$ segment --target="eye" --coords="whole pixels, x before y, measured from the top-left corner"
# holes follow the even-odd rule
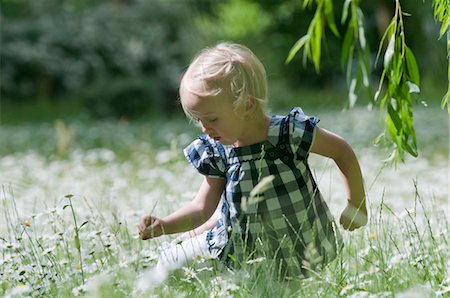
[[[214,118],[207,121],[211,123],[212,123],[217,121],[218,119],[219,118]]]

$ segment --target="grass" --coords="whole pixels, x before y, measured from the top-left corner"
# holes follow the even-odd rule
[[[164,215],[178,208],[193,197],[201,179],[182,157],[181,150],[196,134],[195,128],[186,130],[185,120],[143,122],[86,122],[75,120],[1,125],[0,135],[3,142],[0,148],[0,207],[0,296],[11,297],[34,296],[57,297],[85,296],[92,297],[295,297],[444,297],[450,296],[448,189],[442,186],[448,184],[448,130],[441,128],[446,118],[434,110],[425,110],[417,115],[421,159],[411,159],[397,169],[385,168],[380,172],[385,154],[382,149],[372,147],[371,142],[377,133],[377,116],[362,109],[350,111],[313,111],[321,116],[323,127],[330,127],[350,141],[359,156],[365,177],[370,202],[371,220],[365,228],[351,233],[343,231],[345,246],[338,258],[322,270],[313,273],[307,278],[294,279],[288,282],[278,282],[272,279],[267,264],[270,260],[256,259],[246,262],[240,270],[229,271],[219,265],[197,260],[170,277],[164,284],[146,291],[140,282],[142,274],[155,263],[160,245],[174,237],[165,237],[145,242],[138,239],[136,225],[141,215],[154,209],[154,214]],[[334,215],[338,217],[345,200],[340,179],[330,162],[312,157],[311,162],[320,187]]]
[[[425,206],[425,226],[418,226],[417,213],[413,211],[402,214],[396,214],[381,204],[372,218],[370,225],[363,230],[345,235],[345,248],[335,261],[323,270],[311,273],[311,277],[294,279],[287,284],[271,280],[265,260],[246,263],[242,269],[232,272],[210,267],[188,265],[169,279],[167,283],[153,290],[153,295],[167,297],[187,296],[210,297],[212,292],[214,297],[304,297],[308,296],[327,297],[396,297],[400,295],[410,297],[407,293],[419,293],[421,297],[447,296],[450,291],[448,237],[450,231],[448,219],[443,213],[437,213]],[[81,206],[90,204],[81,198],[65,196],[56,208],[28,217],[19,216],[14,197],[5,192],[2,202],[5,216],[8,220],[8,232],[2,242],[0,294],[13,297],[15,292],[24,295],[58,297],[92,295],[100,297],[148,297],[149,292],[141,292],[136,282],[143,270],[154,263],[156,256],[156,243],[144,244],[117,218],[108,220],[97,210],[90,208],[88,214]],[[418,206],[425,203],[418,192],[415,199]],[[64,206],[73,206],[78,211],[73,214]],[[76,223],[77,217],[87,221]]]

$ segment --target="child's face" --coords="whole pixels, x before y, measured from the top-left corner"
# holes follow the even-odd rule
[[[182,104],[187,112],[188,112],[195,118],[196,118],[203,132],[224,145],[238,145],[245,138],[246,126],[244,119],[245,108],[235,108],[233,104],[233,98],[224,91],[215,96],[200,97],[185,90],[181,95]]]

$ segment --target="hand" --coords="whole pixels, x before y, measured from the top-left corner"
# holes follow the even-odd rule
[[[163,233],[163,229],[162,220],[156,217],[150,215],[146,215],[141,218],[138,228],[139,230],[139,235],[142,240],[145,240],[161,236]]]
[[[359,207],[355,206],[349,202],[346,207],[342,212],[340,219],[340,223],[344,228],[344,229],[352,231],[355,229],[359,228],[367,224],[368,219],[367,214],[367,210],[365,204]]]

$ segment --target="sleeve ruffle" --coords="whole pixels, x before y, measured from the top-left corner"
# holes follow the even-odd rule
[[[313,142],[315,131],[316,126],[320,120],[319,118],[313,116],[309,116],[305,115],[301,108],[297,108],[292,109],[289,114],[290,141],[291,149],[295,154],[297,159],[302,160],[307,158]]]
[[[226,171],[225,162],[221,156],[217,147],[219,145],[205,135],[201,135],[184,149],[184,153],[188,161],[202,174],[206,176],[218,178],[226,178]]]

